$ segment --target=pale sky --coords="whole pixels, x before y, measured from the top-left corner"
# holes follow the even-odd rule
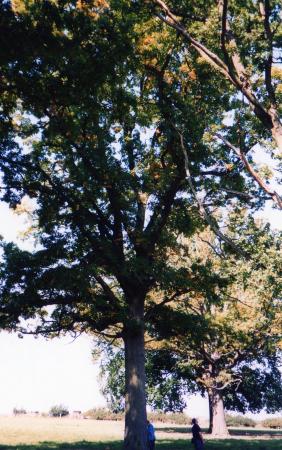
[[[85,411],[91,408],[105,405],[105,402],[99,391],[98,378],[98,366],[92,362],[91,351],[93,344],[91,338],[85,335],[80,337],[74,341],[71,337],[49,340],[27,336],[20,340],[16,334],[9,334],[5,332],[0,332],[0,414],[10,414],[14,407],[21,408],[32,411],[48,412],[51,407],[58,404],[64,404],[70,411],[77,410]],[[6,205],[0,202],[0,234],[8,241],[16,241],[23,247],[28,248],[29,244],[21,242],[18,238],[19,232],[24,230],[26,225],[23,217],[15,215]],[[187,411],[187,415],[208,418],[208,407],[207,400],[199,396],[193,396],[189,398]],[[281,218],[281,213],[267,208],[264,216],[270,221],[275,228],[282,228]]]
[[[48,412],[53,405],[64,404],[70,411],[77,410],[85,411],[96,406],[104,405],[104,400],[100,393],[97,381],[98,367],[92,362],[91,353],[92,344],[89,337],[83,336],[74,341],[70,337],[48,340],[41,338],[36,339],[31,336],[26,336],[22,339],[18,338],[16,334],[9,334],[3,331],[0,335],[0,414],[11,413],[14,407],[21,408],[32,411]]]

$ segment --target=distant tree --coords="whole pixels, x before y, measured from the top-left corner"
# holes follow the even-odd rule
[[[282,418],[280,417],[276,417],[278,418],[269,418],[262,421],[261,424],[263,427],[275,429],[281,429],[282,427]]]
[[[60,404],[61,405],[56,405],[51,408],[49,412],[49,415],[53,417],[63,417],[69,415],[69,409],[64,406]]]
[[[16,415],[24,415],[28,412],[23,408],[15,408],[17,407],[13,408],[13,414]]]

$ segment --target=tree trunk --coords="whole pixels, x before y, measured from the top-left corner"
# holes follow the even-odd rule
[[[147,444],[147,427],[145,387],[145,361],[144,338],[144,300],[138,301],[130,307],[131,311],[131,318],[124,328],[123,336],[125,349],[125,385],[126,389],[125,402],[125,419],[124,450],[146,450]]]
[[[210,420],[210,425],[209,429],[210,433],[214,436],[218,436],[222,437],[230,435],[229,434],[225,419],[224,408],[223,400],[220,391],[216,389],[212,389],[208,394],[209,398]]]
[[[209,409],[209,426],[208,433],[212,434],[213,420],[213,412],[212,399],[212,395],[209,391],[208,393]]]

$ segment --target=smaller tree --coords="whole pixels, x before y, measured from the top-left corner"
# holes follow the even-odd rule
[[[63,417],[69,415],[69,410],[64,406],[60,404],[61,405],[56,405],[51,408],[49,412],[49,415],[52,417]]]
[[[178,356],[178,366],[183,378],[191,377],[197,382],[199,391],[208,394],[210,411],[210,432],[215,435],[224,435],[228,434],[224,413],[225,408],[242,412],[249,410],[256,412],[264,408],[269,412],[277,411],[282,407],[281,368],[281,324],[282,318],[280,301],[281,295],[281,236],[270,230],[268,225],[259,224],[239,211],[230,215],[227,225],[228,231],[249,256],[249,259],[235,257],[220,248],[208,232],[201,233],[194,242],[194,252],[190,251],[189,258],[185,256],[187,265],[191,267],[202,263],[221,280],[226,279],[227,285],[218,286],[218,297],[213,299],[206,296],[198,290],[188,296],[183,297],[183,301],[175,305],[165,305],[163,313],[159,315],[152,335],[163,341],[163,347]],[[235,222],[240,231],[235,235]]]

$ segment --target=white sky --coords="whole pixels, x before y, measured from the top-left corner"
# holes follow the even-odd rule
[[[62,404],[68,407],[70,411],[77,410],[85,411],[96,406],[105,404],[99,391],[97,380],[98,367],[92,363],[91,352],[91,339],[86,336],[81,337],[74,341],[70,337],[48,340],[41,338],[36,339],[31,336],[26,336],[22,339],[18,338],[16,334],[9,334],[3,331],[0,335],[0,414],[11,413],[14,407],[20,408],[22,407],[29,411],[35,411],[48,412],[51,407],[58,404]]]
[[[91,408],[105,405],[105,402],[99,391],[99,386],[97,381],[98,373],[98,367],[92,362],[91,351],[93,347],[91,338],[87,336],[82,336],[73,341],[71,337],[49,340],[27,336],[20,340],[16,334],[9,334],[5,332],[0,332],[0,414],[10,414],[14,407],[22,407],[29,411],[36,411],[47,412],[53,405],[62,404],[68,407],[70,411],[77,410],[85,411]],[[0,234],[8,241],[15,241],[28,249],[28,244],[23,242],[18,239],[19,232],[25,229],[26,225],[23,217],[15,215],[5,204],[0,202]],[[188,402],[187,413],[191,416],[208,418],[208,407],[207,400],[199,396],[192,396]],[[281,218],[281,212],[271,210],[271,208],[266,208],[265,216],[272,223],[275,228],[282,228]]]

